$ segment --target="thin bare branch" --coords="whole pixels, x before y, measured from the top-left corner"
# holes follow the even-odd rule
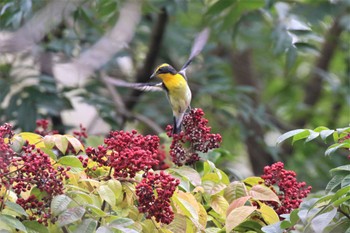
[[[338,41],[343,30],[345,30],[341,26],[339,22],[340,17],[337,17],[328,31],[325,40],[321,49],[320,55],[316,61],[315,66],[312,72],[309,80],[304,89],[305,93],[304,104],[311,109],[311,107],[317,104],[320,99],[322,94],[323,84],[324,79],[322,74],[326,73],[329,69],[329,66],[338,45]],[[301,118],[298,118],[295,122],[296,127],[300,127],[300,128],[304,127],[306,123],[310,118],[311,112],[304,114]]]
[[[146,82],[149,78],[155,65],[155,62],[160,50],[162,41],[164,36],[168,18],[168,15],[165,8],[162,8],[159,13],[157,21],[153,28],[151,33],[152,37],[150,41],[149,48],[148,52],[145,59],[143,67],[139,70],[136,75],[135,82],[139,83]],[[129,99],[126,102],[126,107],[129,111],[135,106],[139,99],[142,93],[142,91],[137,90],[133,90],[130,95]]]
[[[165,131],[157,124],[153,121],[147,117],[139,114],[133,113],[129,111],[125,108],[125,105],[121,97],[114,87],[107,80],[112,78],[110,77],[103,76],[101,79],[107,88],[109,92],[112,97],[116,112],[123,117],[130,119],[135,119],[147,125],[157,133],[159,134],[160,133]],[[118,118],[118,123],[120,123],[122,119]]]

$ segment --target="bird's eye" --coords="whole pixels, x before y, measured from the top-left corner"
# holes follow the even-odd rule
[[[165,71],[166,71],[164,67],[162,67],[158,69],[158,73],[165,73]]]

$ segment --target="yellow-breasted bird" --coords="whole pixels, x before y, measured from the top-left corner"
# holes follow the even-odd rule
[[[110,78],[106,78],[106,81],[117,86],[129,87],[144,91],[165,91],[166,93],[173,112],[174,123],[173,128],[173,134],[177,134],[181,132],[181,126],[184,115],[186,111],[190,106],[191,98],[192,97],[190,89],[187,82],[186,71],[187,68],[193,60],[202,50],[207,41],[209,34],[209,29],[205,28],[202,32],[198,34],[194,41],[191,51],[191,53],[188,59],[181,69],[177,72],[171,65],[164,63],[156,67],[154,72],[150,78],[157,77],[163,81],[159,83],[128,83],[124,81],[116,79]]]

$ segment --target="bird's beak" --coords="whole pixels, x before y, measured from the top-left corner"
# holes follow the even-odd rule
[[[156,72],[154,72],[150,77],[150,79],[157,77],[156,76]]]

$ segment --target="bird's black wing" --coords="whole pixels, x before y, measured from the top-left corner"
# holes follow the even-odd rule
[[[142,91],[164,91],[164,88],[162,83],[129,83],[119,79],[109,78],[111,77],[107,77],[103,78],[109,83],[116,86],[122,87],[126,87],[136,89]]]
[[[189,58],[183,66],[180,71],[185,78],[185,71],[186,69],[197,55],[201,52],[205,45],[208,39],[210,31],[208,28],[206,28],[200,32],[195,39],[193,44]]]

